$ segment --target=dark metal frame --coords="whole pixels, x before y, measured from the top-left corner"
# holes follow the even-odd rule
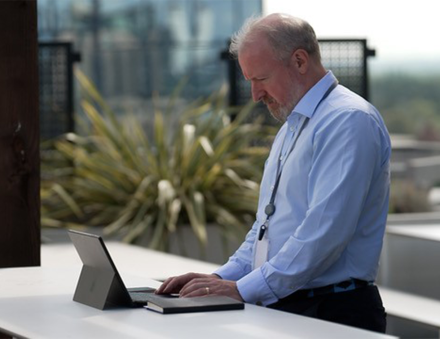
[[[237,60],[233,59],[228,50],[221,52],[221,59],[228,62],[229,94],[229,103],[231,106],[244,105],[250,100],[250,90],[244,95],[240,92],[243,92],[243,88],[247,86],[244,81]],[[368,68],[367,58],[375,55],[375,50],[367,48],[367,39],[319,39],[319,43],[321,47],[321,54],[323,61],[326,57],[323,51],[326,44],[361,44],[362,60],[362,83],[359,89],[355,90],[356,92],[367,100],[369,99],[369,91]],[[334,72],[337,78],[340,74]],[[353,90],[350,86],[346,84],[347,87]],[[343,80],[341,84],[344,84]]]
[[[336,43],[359,43],[362,45],[363,57],[363,69],[362,73],[363,75],[362,90],[361,88],[362,93],[358,93],[367,100],[369,100],[370,91],[369,90],[368,64],[368,57],[374,57],[376,54],[376,50],[368,48],[366,39],[319,39],[320,45],[325,44]]]
[[[66,87],[66,91],[65,106],[64,108],[67,115],[66,124],[62,130],[65,132],[73,132],[75,128],[74,113],[74,102],[73,67],[73,63],[81,61],[81,57],[79,53],[73,51],[73,44],[69,42],[39,42],[38,46],[39,48],[39,53],[44,49],[64,49],[67,60],[67,66],[65,70],[66,81],[65,85]],[[39,78],[40,84],[44,83],[44,79]],[[39,57],[39,69],[41,66],[40,55]],[[43,119],[47,117],[41,116],[40,119]],[[40,92],[42,87],[40,86]],[[43,134],[43,140],[45,137]],[[40,111],[43,112],[42,108]]]

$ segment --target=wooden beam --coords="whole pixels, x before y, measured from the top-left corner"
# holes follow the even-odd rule
[[[38,79],[37,6],[36,0],[0,0],[0,7],[0,267],[35,266],[40,265],[40,201],[39,190],[40,186],[39,163],[39,125],[38,102]]]

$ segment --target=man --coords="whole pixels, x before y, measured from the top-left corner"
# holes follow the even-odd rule
[[[179,293],[183,297],[210,295],[225,295],[250,303],[380,332],[385,332],[386,316],[377,288],[373,283],[376,276],[388,209],[389,189],[389,161],[391,148],[388,132],[377,110],[362,98],[340,85],[332,73],[325,70],[321,63],[318,43],[312,26],[300,19],[280,14],[275,14],[262,18],[250,19],[234,37],[229,51],[238,58],[244,77],[251,83],[253,100],[264,102],[273,116],[284,123],[276,137],[264,170],[256,221],[240,247],[227,263],[211,275],[191,273],[166,280],[157,293]]]

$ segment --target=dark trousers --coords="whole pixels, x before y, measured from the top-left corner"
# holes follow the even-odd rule
[[[285,298],[281,299],[277,302],[268,306],[270,308],[311,317],[337,323],[377,332],[385,333],[386,327],[386,314],[378,290],[376,286],[365,286],[350,291],[320,295],[313,297],[308,297],[303,293],[295,293]]]

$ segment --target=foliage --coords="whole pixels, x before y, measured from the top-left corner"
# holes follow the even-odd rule
[[[176,110],[175,104],[178,94],[173,95],[165,110],[155,107],[152,133],[147,133],[135,116],[126,113],[124,120],[119,119],[84,75],[78,71],[77,75],[83,94],[82,108],[90,123],[82,123],[87,133],[82,136],[71,133],[53,142],[54,151],[43,151],[42,212],[44,226],[60,227],[105,226],[105,234],[120,234],[127,243],[148,239],[149,248],[168,250],[169,236],[184,224],[189,224],[200,243],[206,246],[207,238],[206,224],[212,222],[219,224],[225,238],[243,237],[256,213],[258,193],[263,164],[268,152],[267,147],[255,146],[254,141],[270,138],[273,132],[271,128],[263,126],[260,121],[246,122],[246,116],[252,111],[252,105],[247,105],[238,111],[226,108],[224,93],[216,93],[209,98],[199,100],[187,106],[172,127],[169,119]],[[231,119],[231,114],[237,114],[235,119]]]
[[[389,213],[403,213],[426,212],[430,211],[431,208],[428,199],[428,192],[415,186],[415,184],[411,181],[395,179],[391,182],[391,186],[389,208]]]
[[[440,102],[438,99],[440,96],[440,76],[436,75],[427,75],[423,76],[396,74],[387,74],[372,79],[372,101],[382,114],[390,133],[411,134],[421,140],[440,140]]]

